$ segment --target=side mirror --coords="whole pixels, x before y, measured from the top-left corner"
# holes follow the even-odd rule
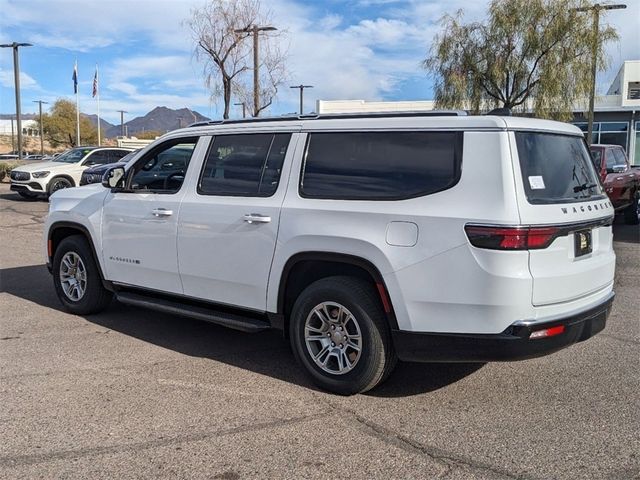
[[[116,166],[107,170],[103,176],[102,181],[102,185],[106,188],[113,189],[117,188],[121,188],[124,186],[125,172],[124,167],[120,166]]]

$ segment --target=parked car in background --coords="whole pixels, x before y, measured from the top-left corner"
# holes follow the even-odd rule
[[[34,161],[39,161],[44,160],[44,156],[39,154],[33,154],[23,157],[23,160]]]
[[[79,185],[82,173],[87,168],[95,165],[110,164],[117,162],[123,157],[132,151],[132,149],[104,147],[78,147],[69,150],[50,161],[38,162],[22,165],[12,170],[10,174],[11,182],[11,189],[23,197],[28,198],[51,195],[54,191]]]
[[[636,225],[640,223],[639,215],[640,187],[640,170],[631,167],[623,148],[619,145],[593,144],[590,148],[595,167],[605,188],[606,193],[610,199],[616,212],[624,215],[625,223]]]
[[[112,164],[105,164],[97,165],[93,167],[87,168],[82,174],[80,182],[80,186],[96,183],[101,183],[104,173],[110,168],[114,166],[126,166],[129,160],[131,160],[139,150],[139,149],[131,152],[123,157],[119,162]]]

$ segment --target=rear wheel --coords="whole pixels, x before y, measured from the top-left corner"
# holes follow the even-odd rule
[[[397,361],[392,344],[389,327],[375,292],[368,283],[353,277],[329,277],[313,283],[303,291],[295,302],[290,321],[290,337],[296,359],[305,369],[314,383],[324,389],[343,395],[348,395],[367,391],[373,388],[389,375]]]
[[[90,247],[86,239],[78,234],[64,239],[56,249],[53,261],[53,279],[56,292],[60,300],[67,310],[75,314],[81,315],[97,313],[107,307],[112,298],[112,294],[103,287],[99,272]]]
[[[624,219],[626,224],[636,225],[640,224],[640,220],[639,215],[640,215],[639,206],[640,196],[640,192],[636,192],[634,196],[634,200],[631,205],[624,209]]]

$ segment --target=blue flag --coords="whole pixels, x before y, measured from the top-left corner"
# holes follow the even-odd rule
[[[77,94],[78,90],[78,75],[77,66],[77,62],[76,60],[74,67],[74,69],[72,79],[74,83],[74,94]]]

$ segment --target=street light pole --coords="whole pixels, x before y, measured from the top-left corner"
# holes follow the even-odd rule
[[[605,10],[626,9],[627,5],[623,4],[607,5],[595,4],[589,7],[579,7],[574,10],[578,12],[583,12],[592,11],[594,15],[593,26],[594,41],[592,47],[592,54],[591,89],[589,101],[588,126],[587,140],[588,146],[592,144],[594,113],[595,94],[596,86],[597,62],[598,43],[600,11]]]
[[[300,101],[299,114],[303,116],[303,104],[304,106],[303,99],[303,92],[305,88],[313,88],[313,86],[311,85],[307,85],[299,84],[301,85],[294,86],[290,86],[290,88],[295,89],[297,89],[296,88],[300,90],[299,95],[299,103]]]
[[[274,31],[278,29],[272,26],[265,26],[251,25],[243,29],[237,29],[233,31],[236,33],[248,33],[253,35],[253,85],[254,109],[253,116],[256,117],[259,115],[260,109],[259,76],[259,32],[268,31]]]
[[[235,106],[242,106],[242,118],[246,118],[246,103],[244,102],[237,102],[239,103],[234,103]]]
[[[121,136],[123,137],[125,136],[124,123],[123,118],[124,120],[124,114],[129,112],[122,110],[118,110],[119,114],[120,112],[121,120]]]
[[[20,99],[19,56],[19,47],[27,47],[32,46],[32,44],[26,43],[20,43],[14,42],[10,44],[0,44],[0,48],[13,48],[14,74],[15,93],[16,103],[16,112],[17,134],[18,146],[17,144],[18,154],[18,159],[22,160],[22,135],[21,116]]]
[[[40,100],[32,101],[39,104],[39,131],[41,148],[40,151],[41,155],[44,156],[43,137],[43,125],[42,108],[42,104],[48,104],[48,102]]]

